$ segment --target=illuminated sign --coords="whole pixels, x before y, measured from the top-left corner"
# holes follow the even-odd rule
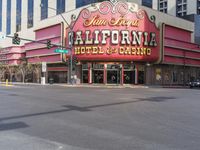
[[[74,55],[76,55],[78,59],[87,60],[124,60],[147,61],[157,61],[159,58],[159,43],[160,39],[159,34],[159,30],[156,26],[155,23],[150,20],[144,10],[139,9],[137,4],[131,3],[118,2],[114,4],[110,2],[106,1],[90,8],[84,9],[81,11],[77,19],[73,24],[72,31],[74,32],[68,32],[68,38],[73,40],[67,42],[73,45],[73,49]]]

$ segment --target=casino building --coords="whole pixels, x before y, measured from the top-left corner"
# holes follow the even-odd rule
[[[78,63],[76,66],[76,74],[82,83],[101,84],[137,84],[160,85],[182,85],[191,80],[200,77],[200,49],[198,45],[192,43],[192,23],[170,16],[157,12],[147,8],[141,7],[133,3],[123,3],[121,2],[113,4],[109,2],[103,2],[93,7],[83,9],[72,24],[73,24],[67,32],[69,37],[66,43],[72,46],[74,56],[78,59]],[[191,28],[184,28],[184,24]]]
[[[60,83],[69,82],[70,74],[76,84],[105,84],[122,85],[126,84],[165,85],[183,85],[190,81],[200,77],[200,46],[194,43],[194,23],[159,12],[146,7],[140,6],[134,3],[104,1],[100,3],[94,3],[69,12],[63,13],[62,16],[67,19],[67,23],[57,16],[49,18],[40,22],[33,30],[34,35],[28,38],[33,38],[41,43],[33,42],[25,43],[19,47],[24,54],[20,56],[26,58],[28,63],[33,64],[47,62],[46,83],[49,78],[54,78],[54,81]],[[58,43],[70,51],[68,54],[63,54],[55,53]],[[45,44],[40,44],[48,39],[54,45],[51,49],[47,49]],[[71,56],[73,60],[72,69],[69,62]]]

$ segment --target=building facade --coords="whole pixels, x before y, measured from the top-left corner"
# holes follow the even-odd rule
[[[192,31],[183,29],[170,25],[171,16],[165,17],[166,21],[162,22],[160,16],[151,10],[145,10],[131,3],[117,3],[113,5],[109,2],[104,2],[99,5],[98,9],[85,9],[81,11],[73,25],[72,29],[73,33],[67,32],[71,34],[68,36],[74,38],[65,42],[71,44],[73,40],[73,49],[74,55],[78,60],[79,62],[76,68],[75,73],[82,83],[109,84],[127,84],[172,85],[182,85],[196,78],[200,77],[200,72],[199,68],[200,62],[200,48],[191,42],[192,36]],[[116,8],[121,7],[118,5],[123,5],[124,9],[117,12]],[[191,23],[188,22],[179,19],[176,21],[182,21],[189,24]]]
[[[17,32],[21,38],[30,40],[21,40],[19,47],[21,55],[15,58],[17,63],[10,62],[5,66],[16,66],[21,64],[21,58],[25,58],[27,64],[31,64],[36,67],[26,75],[27,81],[32,82],[39,82],[41,76],[46,76],[46,82],[50,82],[48,79],[53,78],[54,82],[61,83],[70,82],[69,78],[73,78],[77,83],[98,84],[143,84],[156,85],[183,84],[200,76],[200,72],[199,68],[200,64],[200,49],[198,45],[194,44],[194,23],[147,8],[134,3],[108,1],[97,3],[93,1],[88,5],[88,1],[59,1],[35,1],[29,0],[22,4],[27,8],[20,7],[19,3],[23,1],[19,0],[6,7],[1,8],[6,12],[10,12],[10,14],[16,16],[16,20],[14,19],[9,21],[9,17],[4,14],[2,27],[2,31],[12,37],[13,33]],[[0,41],[2,50],[8,48],[12,49],[17,46],[12,43],[12,38],[7,38]],[[63,48],[70,50],[68,54],[60,54],[55,52],[55,49],[60,49]],[[42,72],[41,65],[43,62],[47,63],[47,69],[45,73]],[[47,40],[51,40],[52,45],[50,49],[47,48]],[[11,2],[2,0],[2,5],[7,5]],[[11,70],[9,74],[16,75],[17,71]],[[74,61],[71,68],[70,60],[71,56]],[[2,57],[1,63],[9,60]],[[17,12],[10,11],[10,7]],[[7,51],[6,55],[11,53]],[[5,55],[4,51],[1,55]]]

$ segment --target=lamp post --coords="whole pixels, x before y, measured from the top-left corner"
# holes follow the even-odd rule
[[[73,65],[72,62],[73,64],[72,58],[73,54],[72,53],[72,45],[69,45],[70,53],[70,61],[68,61],[68,83],[71,83],[72,85],[72,69]],[[58,13],[62,18],[69,28],[69,32],[72,32],[71,26],[69,24],[62,14],[63,13]],[[63,42],[64,38],[64,24],[63,26],[62,32],[62,36],[61,49],[65,48],[64,47],[64,40]],[[57,9],[50,7],[46,7],[49,9],[53,10],[57,12]],[[40,6],[41,8],[45,6],[41,3]],[[70,67],[70,71],[69,69]]]

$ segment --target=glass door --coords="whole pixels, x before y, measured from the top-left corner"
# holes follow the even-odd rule
[[[124,64],[124,84],[135,84],[135,66],[132,64]]]
[[[93,68],[92,72],[92,75],[93,83],[101,83],[102,84],[104,80],[104,64],[93,64],[92,68],[93,66],[92,70]]]
[[[145,74],[144,65],[143,67],[142,65],[138,67],[138,84],[144,84],[145,80]]]
[[[107,67],[107,83],[110,84],[120,84],[121,75],[121,71],[120,66],[119,64],[115,65],[117,64],[108,64]]]
[[[82,83],[88,83],[89,79],[88,81],[88,64],[82,64]]]

